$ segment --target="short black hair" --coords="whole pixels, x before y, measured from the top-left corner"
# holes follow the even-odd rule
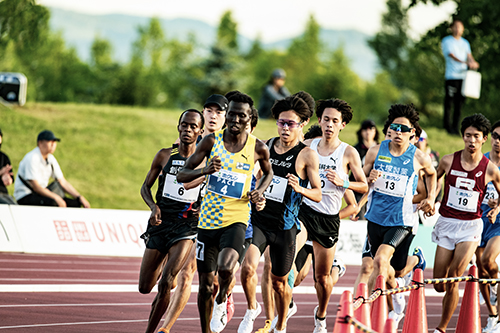
[[[319,124],[315,124],[311,126],[310,126],[306,133],[304,135],[304,139],[311,139],[319,137],[323,136],[322,135],[322,130],[320,125]]]
[[[417,138],[421,138],[420,137],[422,133],[422,129],[418,122],[414,125],[415,131],[415,135]]]
[[[181,120],[185,114],[191,112],[196,113],[200,116],[201,120],[201,129],[205,128],[204,127],[205,120],[203,114],[199,110],[193,109],[188,109],[184,111],[183,111],[180,116],[178,120],[178,125],[180,125],[181,121]]]
[[[455,23],[459,22],[463,25],[464,25],[462,20],[458,18],[453,18],[451,23],[450,25],[450,29]]]
[[[243,103],[248,103],[250,107],[254,107],[254,102],[252,98],[248,95],[239,91],[235,90],[227,93],[226,93],[225,97],[227,98],[229,102],[234,101],[232,102]]]
[[[258,123],[258,111],[253,105],[251,108],[251,114],[252,118],[251,119],[251,123],[250,125],[252,129],[256,127]]]
[[[277,120],[279,119],[279,115],[283,112],[290,111],[294,111],[301,120],[301,123],[310,119],[310,111],[308,106],[306,102],[302,98],[295,96],[289,96],[285,98],[276,101],[271,109],[274,118]]]
[[[491,124],[490,122],[484,115],[476,113],[463,119],[461,125],[461,130],[462,138],[464,134],[466,129],[471,126],[475,128],[483,133],[483,136],[487,136],[489,133],[491,128]]]
[[[390,107],[389,111],[389,115],[386,121],[385,125],[390,126],[396,118],[404,117],[408,119],[413,127],[417,126],[419,119],[419,114],[414,105],[412,104],[395,104]]]
[[[321,119],[323,113],[326,108],[333,108],[340,112],[342,117],[342,122],[345,122],[347,124],[351,121],[353,116],[351,107],[346,101],[334,98],[330,98],[332,99],[320,100],[319,99],[316,111],[316,115],[318,119]]]
[[[304,101],[308,105],[310,112],[309,118],[311,118],[314,113],[314,112],[316,105],[316,104],[313,97],[308,93],[304,91],[300,91],[296,93],[291,96],[301,97]]]
[[[500,120],[496,121],[491,127],[491,132],[492,132],[498,127],[500,127]],[[1,134],[1,129],[0,131],[0,136]]]

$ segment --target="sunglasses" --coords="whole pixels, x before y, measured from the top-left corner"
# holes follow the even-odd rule
[[[278,119],[276,123],[278,127],[282,128],[286,126],[291,129],[298,127],[303,122],[297,122],[292,120],[284,119]]]
[[[395,123],[391,124],[389,128],[392,130],[399,132],[404,132],[402,133],[410,132],[413,128],[405,125],[399,124],[393,124]]]
[[[498,133],[494,132],[492,132],[491,135],[492,139],[500,140],[498,139],[500,139],[500,135]]]

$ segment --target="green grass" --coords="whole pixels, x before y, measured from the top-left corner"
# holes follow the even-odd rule
[[[10,157],[15,173],[23,156],[35,147],[37,134],[44,129],[49,129],[62,139],[59,143],[55,155],[65,176],[90,202],[93,208],[132,209],[148,209],[140,196],[139,191],[152,160],[158,150],[164,147],[169,147],[177,138],[176,126],[181,110],[173,110],[99,105],[41,103],[29,103],[22,108],[18,107],[10,109],[0,105],[0,127],[4,133],[2,151]],[[433,149],[439,151],[441,156],[463,148],[462,138],[447,135],[444,131],[434,128],[426,128]],[[254,134],[261,139],[267,139],[278,134],[274,120],[261,120]],[[356,119],[342,131],[340,138],[351,145],[356,143],[356,132],[362,119]],[[482,151],[487,152],[490,146],[488,142]],[[14,186],[10,186],[9,191],[12,195]],[[316,123],[316,119],[312,119],[310,124]]]

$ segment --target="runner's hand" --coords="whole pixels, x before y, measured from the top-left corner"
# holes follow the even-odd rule
[[[303,192],[302,187],[300,186],[298,177],[292,174],[287,174],[286,178],[288,179],[288,185],[290,185],[295,192],[302,194]]]
[[[331,169],[327,169],[326,172],[326,176],[329,181],[333,184],[339,187],[342,187],[344,183],[344,181],[336,172]]]
[[[425,217],[429,217],[435,214],[435,210],[434,203],[429,201],[427,200],[429,199],[424,199],[417,205],[417,209],[423,211]]]
[[[368,184],[373,183],[382,175],[382,172],[374,169],[373,168],[370,172],[369,176],[367,180]]]
[[[221,161],[219,156],[214,156],[210,161],[207,166],[203,169],[203,172],[205,175],[209,175],[221,170]]]
[[[262,196],[262,197],[255,205],[257,211],[260,211],[264,209],[266,204],[266,200],[264,196]]]
[[[488,204],[489,207],[491,208],[495,208],[497,204],[497,202],[498,200],[493,199],[489,199]]]
[[[263,196],[259,191],[255,190],[247,193],[249,199],[252,203],[256,204],[260,201]]]
[[[161,216],[161,211],[157,204],[155,206],[151,212],[151,217],[150,215],[149,221],[150,225],[155,226],[157,226],[161,224],[162,223]]]
[[[489,211],[487,215],[488,218],[490,223],[493,224],[495,223],[496,219],[497,216],[500,209],[500,206],[497,206],[497,207]]]

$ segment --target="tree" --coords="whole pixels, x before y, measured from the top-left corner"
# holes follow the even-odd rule
[[[237,23],[232,19],[232,15],[231,11],[226,11],[221,18],[217,31],[217,45],[220,47],[226,47],[238,51],[238,43],[237,39],[238,35],[237,30]]]

